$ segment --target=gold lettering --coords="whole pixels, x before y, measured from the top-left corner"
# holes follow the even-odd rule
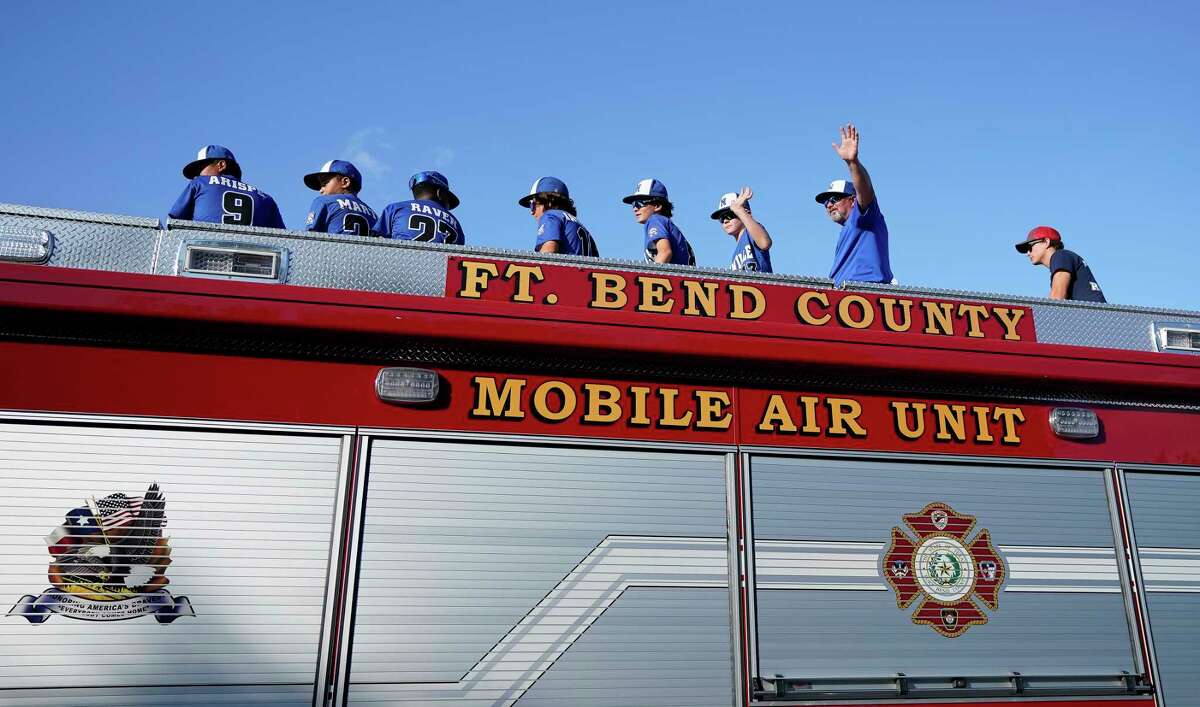
[[[531,401],[534,413],[540,418],[554,422],[562,421],[568,417],[575,411],[577,404],[577,396],[574,390],[567,384],[561,381],[551,380],[540,384],[534,391]],[[556,411],[550,409],[548,398],[552,391],[556,391],[563,397],[563,403],[560,409]]]
[[[976,418],[976,426],[977,430],[975,440],[976,443],[994,443],[994,438],[990,433],[988,414],[991,408],[984,406],[972,406],[972,411]]]
[[[632,399],[632,405],[630,417],[628,421],[630,425],[637,426],[649,426],[651,421],[647,414],[647,404],[650,388],[641,386],[633,386],[628,390]]]
[[[964,414],[967,406],[961,405],[949,405],[936,403],[931,406],[937,417],[937,431],[934,437],[940,441],[966,441],[965,423]]]
[[[520,396],[527,382],[523,379],[505,379],[502,389],[498,389],[496,379],[491,377],[475,376],[472,382],[476,389],[476,405],[470,414],[477,417],[498,417],[510,419],[523,419],[525,415],[520,406]]]
[[[730,397],[726,392],[720,391],[698,390],[694,392],[697,400],[697,414],[695,428],[700,429],[728,429],[732,420],[732,412],[724,410],[730,405]]]
[[[884,325],[889,331],[898,332],[903,332],[908,331],[911,327],[911,310],[914,303],[912,300],[881,297],[879,300],[883,313]],[[894,307],[899,303],[902,314],[902,323],[896,321],[895,316]]]
[[[845,436],[849,434],[856,437],[867,437],[867,431],[856,421],[862,412],[861,404],[854,399],[834,398],[827,398],[825,402],[830,411],[830,423],[828,434],[834,436]]]
[[[800,396],[799,401],[803,407],[803,419],[804,423],[800,431],[802,434],[811,435],[818,435],[822,432],[817,420],[817,406],[820,401],[818,397],[812,396]]]
[[[1005,328],[1006,332],[1003,338],[1007,340],[1020,341],[1021,337],[1017,330],[1018,324],[1025,314],[1025,310],[1019,309],[1011,309],[1004,307],[993,307],[993,312],[997,318]]]
[[[662,401],[662,408],[659,422],[662,427],[686,428],[690,425],[693,415],[692,411],[687,411],[682,417],[677,414],[676,405],[679,390],[674,388],[659,388],[658,393]]]
[[[758,288],[748,285],[728,284],[731,297],[731,310],[728,318],[739,319],[757,319],[761,317],[766,307],[766,302],[763,294]],[[747,311],[745,307],[747,296],[753,301],[753,310]]]
[[[772,394],[767,401],[766,408],[756,429],[761,432],[772,432],[795,433],[797,429],[792,419],[782,396],[778,394]]]
[[[590,275],[593,287],[593,295],[589,306],[594,308],[613,309],[620,309],[626,306],[628,299],[624,291],[627,284],[626,278],[618,274],[592,271]]]
[[[683,315],[696,316],[716,317],[716,294],[719,283],[688,280],[683,280],[682,284],[684,289],[686,306],[682,311]]]
[[[953,335],[954,331],[952,315],[953,307],[952,303],[947,303],[923,301],[921,303],[926,313],[926,326],[923,332],[929,334]]]
[[[927,406],[925,403],[914,403],[894,401],[890,403],[893,410],[897,431],[903,438],[911,440],[920,438],[924,431],[924,412]],[[915,427],[908,425],[908,412],[911,408],[914,413]]]
[[[1025,417],[1021,408],[1014,408],[996,407],[993,412],[993,421],[1002,421],[1004,433],[1001,440],[1004,444],[1020,444],[1021,441],[1016,429],[1017,423],[1025,423]]]
[[[641,312],[670,313],[675,299],[666,297],[673,289],[668,278],[647,276],[638,276],[637,281],[640,292],[640,298],[636,310]]]
[[[462,287],[456,296],[463,298],[480,298],[483,291],[487,289],[489,277],[498,277],[498,268],[494,263],[470,261],[463,260],[458,264],[464,274]]]
[[[796,302],[796,311],[799,318],[807,324],[815,326],[821,326],[825,325],[832,319],[832,315],[827,312],[821,316],[814,316],[811,311],[809,303],[815,300],[827,310],[829,306],[829,302],[827,297],[823,292],[817,291],[809,291],[800,295]]]
[[[619,421],[622,411],[619,401],[621,394],[621,390],[614,385],[587,383],[583,387],[585,393],[587,406],[586,411],[582,419],[584,423],[609,424]]]
[[[516,274],[517,280],[512,301],[517,302],[533,302],[534,298],[531,292],[531,285],[534,280],[539,282],[544,280],[544,276],[540,266],[521,265],[513,263],[508,266],[505,275],[505,279],[512,279]]]
[[[839,322],[845,326],[856,329],[868,328],[874,322],[874,312],[868,300],[860,295],[847,295],[838,302],[837,313]],[[851,316],[851,307],[855,303],[861,308],[861,318],[856,319]]]
[[[959,317],[963,317],[964,313],[968,316],[968,327],[967,336],[974,338],[982,338],[985,336],[980,325],[982,320],[990,317],[986,306],[978,305],[960,304],[957,313]]]

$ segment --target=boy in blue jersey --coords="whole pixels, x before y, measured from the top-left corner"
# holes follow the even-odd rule
[[[839,236],[829,277],[839,286],[846,280],[879,283],[893,282],[893,274],[890,267],[887,225],[880,210],[869,174],[858,159],[859,137],[857,129],[850,123],[841,128],[841,144],[833,143],[834,150],[846,163],[850,173],[851,180],[834,180],[828,189],[816,195],[816,201],[824,206],[830,218],[842,227]]]
[[[306,230],[346,235],[371,236],[377,220],[375,212],[357,197],[362,185],[362,175],[352,163],[340,160],[329,160],[316,172],[305,175],[304,180],[305,185],[320,192],[310,207],[306,221]]]
[[[413,200],[396,202],[388,205],[381,215],[376,226],[377,234],[387,238],[461,245],[465,245],[465,237],[461,225],[451,211],[459,205],[459,200],[450,190],[446,177],[436,171],[422,171],[410,177],[409,187],[413,194]]]
[[[712,219],[720,221],[723,230],[736,240],[730,268],[737,271],[773,272],[769,252],[772,245],[771,237],[764,227],[752,217],[749,201],[754,194],[747,185],[738,193],[729,192],[723,195],[719,201],[718,208],[711,215]]]
[[[190,181],[169,212],[170,218],[244,226],[286,228],[273,198],[256,187],[241,181],[241,169],[233,154],[228,148],[218,145],[209,145],[200,149],[196,159],[183,167],[183,176]]]
[[[560,253],[592,257],[599,257],[599,252],[589,231],[578,221],[575,205],[564,182],[554,177],[542,177],[534,182],[529,193],[518,200],[519,205],[529,209],[538,226],[535,251],[546,253]]]
[[[670,218],[673,213],[673,204],[669,201],[666,187],[656,179],[644,179],[639,182],[635,193],[624,197],[621,201],[632,206],[635,220],[644,226],[646,258],[648,262],[667,263],[695,266],[695,257],[692,248],[682,233]]]

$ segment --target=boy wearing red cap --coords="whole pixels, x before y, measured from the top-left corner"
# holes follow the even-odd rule
[[[1015,245],[1017,251],[1028,255],[1032,265],[1040,265],[1048,267],[1051,272],[1051,283],[1050,298],[1097,302],[1106,302],[1105,296],[1086,262],[1077,254],[1064,248],[1061,236],[1056,229],[1046,226],[1039,226],[1029,231],[1027,239]]]

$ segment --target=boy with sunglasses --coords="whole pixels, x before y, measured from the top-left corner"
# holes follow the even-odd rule
[[[375,212],[357,196],[362,186],[362,175],[352,163],[340,160],[329,160],[316,172],[305,175],[303,184],[320,193],[311,204],[306,221],[306,230],[346,235],[371,236],[377,220]]]
[[[695,255],[689,243],[679,229],[670,218],[673,213],[673,204],[669,201],[666,187],[656,179],[644,179],[639,182],[634,194],[624,197],[621,201],[632,206],[635,220],[644,226],[646,258],[648,262],[666,263],[695,266]]]
[[[535,251],[545,253],[560,253],[599,258],[599,252],[589,231],[578,221],[575,205],[564,182],[556,178],[547,176],[535,180],[528,194],[517,201],[519,205],[529,209],[538,226]]]
[[[736,240],[730,268],[736,271],[772,272],[769,250],[772,244],[771,237],[764,227],[752,217],[749,202],[754,193],[748,186],[742,189],[740,193],[726,193],[720,198],[717,210],[710,215],[712,219],[720,221],[723,230]]]
[[[834,151],[847,163],[851,180],[834,180],[828,189],[816,195],[816,201],[824,206],[831,220],[842,226],[829,277],[839,286],[846,281],[888,283],[893,281],[889,258],[887,225],[879,209],[871,180],[865,168],[858,160],[859,136],[857,129],[851,123],[841,128],[841,144],[833,143]]]

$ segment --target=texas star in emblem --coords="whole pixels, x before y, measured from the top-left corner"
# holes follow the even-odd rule
[[[899,527],[893,527],[891,542],[881,559],[884,577],[896,594],[897,606],[902,609],[921,599],[912,617],[913,623],[928,625],[941,635],[952,638],[962,635],[970,626],[985,624],[989,620],[975,600],[992,610],[998,609],[999,592],[1007,574],[1003,558],[991,544],[989,532],[984,528],[969,542],[968,537],[976,522],[975,517],[958,513],[944,502],[929,503],[918,513],[903,515],[904,522],[917,536],[915,541]]]

